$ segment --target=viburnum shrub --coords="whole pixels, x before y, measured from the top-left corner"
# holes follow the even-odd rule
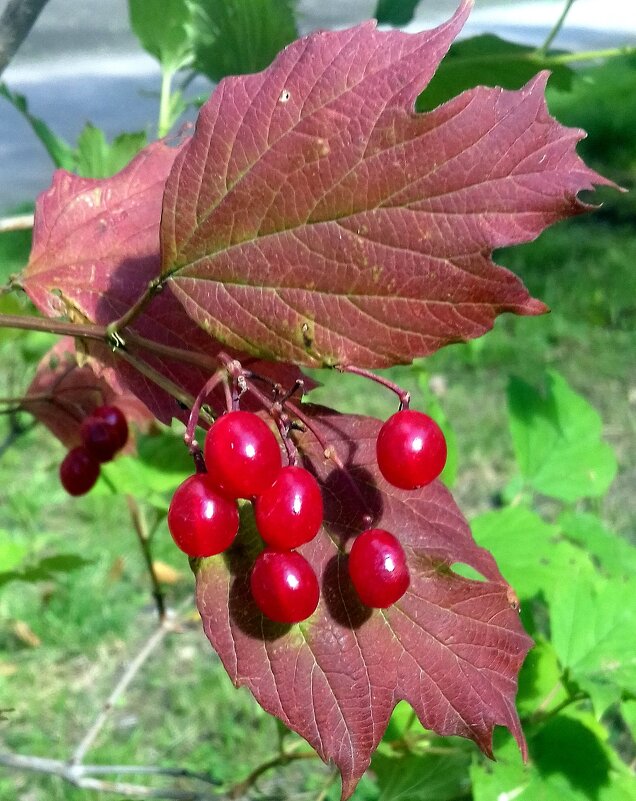
[[[105,453],[85,456],[102,435],[97,408],[116,405],[135,429],[178,419],[186,423],[185,441],[193,457],[193,476],[175,491],[168,522],[176,543],[193,558],[197,601],[206,634],[235,684],[247,685],[262,706],[307,739],[324,760],[334,760],[342,775],[344,799],[352,794],[400,698],[408,701],[424,726],[442,735],[466,736],[491,755],[494,726],[508,727],[525,756],[527,748],[514,705],[518,671],[532,642],[520,625],[517,598],[488,552],[477,546],[448,489],[437,479],[446,460],[444,439],[424,410],[409,410],[408,394],[370,371],[426,356],[444,345],[482,336],[502,311],[534,316],[547,310],[514,275],[491,260],[492,249],[533,240],[547,225],[585,210],[576,193],[609,182],[586,167],[574,151],[582,132],[565,128],[549,116],[544,100],[545,73],[517,91],[477,87],[424,114],[413,108],[469,13],[471,2],[465,0],[449,21],[432,31],[410,35],[363,24],[345,31],[314,33],[288,46],[264,72],[224,79],[201,109],[193,135],[149,145],[112,179],[84,179],[60,170],[37,201],[32,256],[18,282],[47,320],[5,318],[3,323],[52,331],[64,337],[40,365],[29,394],[46,391],[50,400],[25,403],[74,453],[61,478],[71,493],[88,487]],[[373,379],[395,392],[400,408],[387,422],[303,402],[303,367],[328,367]],[[485,580],[468,580],[450,569],[457,562],[473,567]],[[197,424],[208,429],[202,450],[195,437]]]

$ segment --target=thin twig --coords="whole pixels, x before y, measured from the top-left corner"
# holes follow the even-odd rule
[[[166,617],[146,641],[141,649],[130,663],[125,671],[109,695],[94,722],[75,749],[69,763],[72,767],[79,765],[92,746],[107,721],[109,716],[117,701],[125,692],[128,687],[148,658],[163,640],[167,634],[175,629],[175,622]],[[193,602],[188,597],[176,610],[177,618],[181,611]]]
[[[21,755],[3,750],[0,754],[0,765],[15,769],[43,773],[56,776],[81,789],[115,793],[121,796],[142,799],[165,799],[169,801],[210,801],[220,797],[207,793],[167,788],[156,788],[124,782],[105,781],[91,777],[90,773],[108,772],[113,773],[139,773],[184,776],[190,778],[201,778],[196,774],[190,775],[187,771],[174,774],[163,768],[146,768],[131,766],[100,766],[107,770],[95,770],[96,766],[76,765],[57,760],[28,755]]]
[[[166,616],[165,595],[163,589],[156,572],[150,547],[150,537],[144,513],[134,496],[127,494],[126,500],[132,521],[144,559],[151,583],[153,597],[155,601],[160,623],[164,621]]]
[[[284,766],[293,761],[319,758],[315,752],[299,752],[287,751],[273,757],[257,766],[246,778],[230,787],[227,791],[228,797],[232,799],[238,798],[246,794],[254,785],[263,774],[274,768]]]
[[[114,338],[125,328],[129,325],[142,313],[153,298],[162,290],[163,286],[160,279],[155,279],[149,282],[144,292],[130,308],[118,319],[114,321],[107,326],[107,333],[109,337]]]
[[[0,74],[1,76],[31,29],[40,13],[46,4],[48,0],[9,0],[0,20]]]
[[[34,223],[34,214],[22,214],[0,218],[0,233],[24,230],[28,230],[32,228]]]
[[[538,48],[537,53],[543,55],[547,53],[551,45],[558,35],[575,0],[566,0],[565,5],[561,14],[549,33],[543,44]]]

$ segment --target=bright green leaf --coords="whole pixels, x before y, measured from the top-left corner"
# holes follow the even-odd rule
[[[191,59],[191,46],[186,27],[188,19],[188,8],[186,0],[129,0],[129,12],[132,29],[139,39],[144,49],[159,61],[164,72],[173,73],[187,65]]]
[[[553,644],[563,667],[568,669],[572,678],[591,695],[597,714],[601,714],[610,702],[618,699],[620,688],[636,693],[636,652],[633,643],[636,626],[636,578],[607,580],[596,577],[570,574],[564,576],[553,590],[550,607],[550,622]]]
[[[472,520],[471,527],[476,541],[493,554],[504,576],[511,584],[521,599],[528,599],[542,593],[549,601],[557,585],[568,584],[579,575],[594,575],[594,569],[586,554],[562,538],[557,527],[546,523],[536,514],[522,505],[486,513]]]
[[[45,148],[56,167],[72,170],[74,163],[74,152],[72,147],[63,139],[53,133],[44,121],[32,115],[29,111],[26,98],[22,95],[10,91],[6,84],[0,82],[0,95],[10,102],[16,110],[21,113]]]
[[[456,752],[447,754],[416,754],[408,753],[398,756],[388,756],[383,753],[376,753],[373,758],[371,768],[375,776],[380,792],[377,801],[449,801],[465,794],[469,789],[468,768],[471,759],[469,751],[457,747]],[[454,749],[449,745],[449,751]]]
[[[562,676],[562,670],[556,653],[550,642],[539,636],[535,636],[535,645],[528,654],[525,660],[519,676],[519,688],[517,698],[517,707],[521,716],[530,715],[540,709],[544,712],[548,712],[569,697],[561,680]]]
[[[378,0],[377,7],[374,16],[379,23],[400,26],[408,24],[412,19],[416,8],[421,0]]]
[[[11,539],[8,531],[4,530],[0,530],[0,567],[4,571],[12,570],[22,563],[28,551],[25,545],[16,542]]]
[[[636,548],[623,538],[607,529],[599,518],[592,514],[576,513],[566,511],[559,518],[559,524],[565,536],[587,550],[588,554],[594,558],[602,569],[611,576],[627,576],[636,575]]]
[[[492,34],[482,34],[453,44],[426,89],[418,99],[417,106],[420,111],[432,109],[467,89],[480,85],[500,86],[507,89],[519,89],[543,69],[551,69],[551,86],[563,90],[571,89],[573,71],[565,65],[555,65],[550,62],[550,58],[537,53],[535,48],[506,41]]]
[[[158,509],[167,510],[169,503],[168,493],[172,493],[183,480],[194,472],[193,462],[181,438],[167,432],[156,436],[140,437],[138,441],[138,455],[121,457],[112,462],[102,466],[102,476],[93,491],[97,494],[110,494],[114,491],[123,494],[129,494],[149,502]]]
[[[294,2],[290,0],[187,0],[191,16],[187,27],[195,49],[195,67],[215,82],[226,76],[257,72],[268,66],[281,49],[298,37],[294,13]]]
[[[116,137],[111,144],[107,143],[103,130],[87,123],[78,137],[76,160],[74,171],[82,177],[101,178],[107,178],[122,170],[147,143],[147,138],[145,132],[125,133]]]
[[[537,492],[568,502],[585,497],[601,497],[614,479],[617,467],[614,454],[610,446],[601,440],[602,423],[599,415],[586,400],[571,389],[563,377],[554,371],[547,375],[546,392],[540,392],[520,379],[511,378],[508,389],[508,408],[510,428],[517,460],[521,473],[529,485]]]

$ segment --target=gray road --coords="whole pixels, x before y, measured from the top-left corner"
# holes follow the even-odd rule
[[[128,26],[127,0],[50,0],[29,37],[3,76],[12,89],[27,95],[33,113],[44,118],[56,132],[73,141],[87,119],[103,128],[110,137],[122,131],[146,129],[152,137],[157,113],[158,70],[153,60],[142,52]],[[0,214],[32,198],[50,182],[51,163],[23,120],[4,100],[0,99]],[[626,42],[636,43],[636,1],[626,0],[577,0],[559,43],[565,47],[604,47]],[[515,40],[534,42],[541,41],[562,7],[562,0],[477,0],[475,10],[465,32],[471,34],[485,30],[496,31]],[[346,26],[372,15],[377,0],[299,0],[300,22],[303,32],[319,27]],[[429,27],[448,17],[457,4],[457,0],[422,0],[410,29]],[[202,82],[196,88],[200,91],[208,87]],[[0,10],[7,4],[0,0]]]

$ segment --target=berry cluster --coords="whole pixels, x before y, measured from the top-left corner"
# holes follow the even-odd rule
[[[236,499],[251,499],[254,505],[257,529],[267,546],[256,559],[250,578],[252,594],[260,610],[272,620],[285,623],[299,622],[312,614],[319,601],[318,579],[307,560],[294,549],[315,537],[322,523],[323,514],[320,488],[312,475],[301,467],[282,465],[280,448],[276,437],[262,419],[250,412],[232,411],[218,418],[206,434],[204,456],[207,472],[189,477],[175,492],[168,513],[168,527],[177,546],[191,557],[211,556],[223,552],[233,541],[240,526]]]
[[[175,492],[168,513],[168,526],[176,545],[190,557],[205,557],[223,553],[232,543],[239,529],[238,499],[249,499],[253,502],[256,527],[266,546],[256,559],[250,575],[251,592],[259,609],[270,619],[282,623],[295,623],[308,618],[316,609],[319,598],[318,578],[308,561],[294,549],[314,539],[323,521],[322,495],[316,479],[305,469],[294,465],[282,466],[280,447],[274,434],[261,418],[251,412],[231,411],[218,418],[207,432],[204,447],[204,459],[207,471],[189,477]],[[388,481],[399,488],[414,489],[428,484],[442,472],[446,458],[446,444],[441,430],[431,418],[419,412],[404,410],[392,416],[381,428],[377,442],[377,458],[380,471]],[[366,530],[356,537],[349,555],[349,573],[353,585],[364,605],[385,609],[405,594],[410,580],[405,554],[397,538],[390,532],[376,528]]]
[[[70,450],[62,462],[59,471],[61,483],[69,494],[77,496],[87,493],[95,484],[99,476],[101,463],[110,461],[128,440],[128,426],[125,415],[118,407],[105,405],[97,408],[82,421],[80,428],[81,445]]]

